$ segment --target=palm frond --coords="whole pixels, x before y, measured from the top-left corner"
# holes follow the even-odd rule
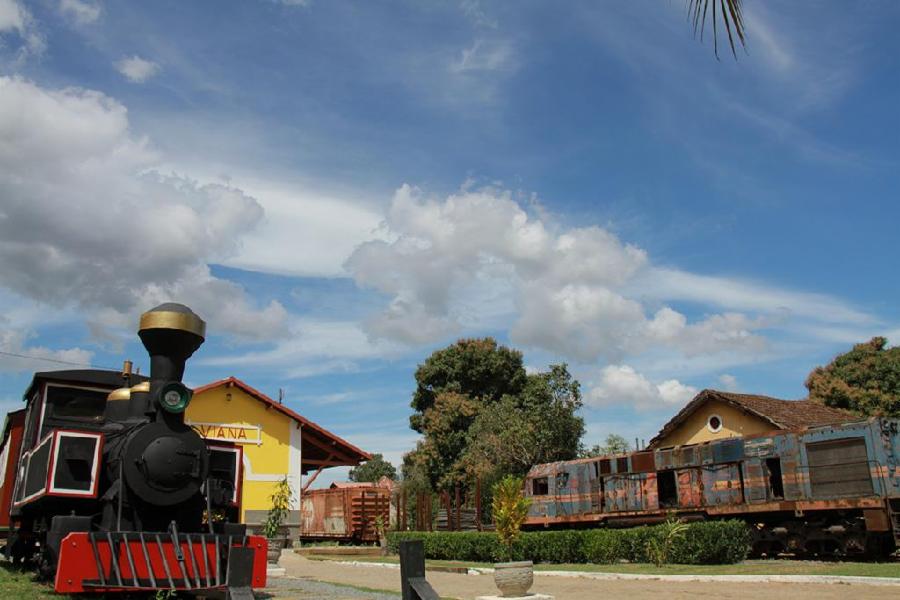
[[[718,23],[720,18],[725,28],[728,36],[728,40],[733,56],[737,58],[735,40],[735,36],[742,47],[746,47],[745,32],[745,25],[742,10],[742,0],[688,0],[688,14],[693,26],[695,36],[699,33],[702,42],[710,6],[712,7],[711,18],[713,33],[714,52],[718,60]]]

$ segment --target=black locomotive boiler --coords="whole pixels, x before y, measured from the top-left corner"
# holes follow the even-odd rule
[[[247,535],[243,525],[215,521],[210,516],[227,512],[236,497],[239,452],[218,452],[183,420],[193,392],[181,382],[186,362],[205,340],[205,322],[184,305],[167,303],[142,314],[138,334],[151,358],[150,377],[93,370],[38,374],[26,395],[27,410],[20,436],[18,465],[12,486],[7,554],[13,560],[35,562],[54,581],[56,592],[108,592],[163,589],[199,591],[222,588],[232,597],[252,597],[251,588],[265,586],[266,539]]]

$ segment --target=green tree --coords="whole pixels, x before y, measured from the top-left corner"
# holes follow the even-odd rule
[[[474,421],[468,433],[468,443],[462,460],[467,473],[489,481],[503,474],[523,475],[535,464],[571,459],[577,456],[584,429],[584,420],[576,414],[582,405],[579,382],[573,379],[565,364],[551,366],[548,372],[528,375],[525,387],[519,396],[506,395],[498,402],[484,408]]]
[[[355,482],[378,482],[384,475],[394,481],[397,477],[397,472],[395,467],[389,462],[384,459],[382,454],[378,453],[372,455],[371,459],[360,465],[351,469],[348,475],[349,480]]]
[[[550,366],[549,371],[533,374],[528,376],[526,385],[519,397],[522,410],[535,429],[534,443],[537,449],[534,462],[541,463],[575,458],[584,432],[584,420],[576,413],[582,406],[580,383],[572,377],[565,363]]]
[[[463,339],[448,347],[435,352],[416,369],[415,376],[417,386],[411,403],[414,413],[410,418],[410,426],[420,434],[426,432],[425,412],[433,406],[438,395],[444,392],[454,392],[485,403],[497,402],[504,394],[518,394],[525,385],[526,377],[521,352],[499,345],[493,338]]]
[[[486,478],[511,472],[524,474],[532,464],[574,458],[577,454],[584,427],[583,419],[576,414],[582,404],[579,383],[573,379],[565,364],[551,366],[547,372],[528,375],[524,369],[521,352],[499,345],[491,338],[463,340],[433,353],[415,372],[417,387],[411,403],[414,413],[410,420],[411,427],[424,435],[416,448],[404,457],[403,472],[425,479],[432,490],[450,490],[458,483],[466,483],[475,474]]]
[[[607,435],[603,445],[596,444],[589,449],[582,449],[579,455],[584,458],[617,454],[626,453],[631,451],[631,446],[625,438],[617,434],[612,433]]]
[[[458,483],[465,482],[465,472],[460,460],[467,446],[469,429],[482,408],[481,402],[456,392],[443,392],[437,395],[434,405],[425,411],[422,422],[425,436],[415,452],[414,460],[426,475],[431,489],[438,490],[450,490]]]
[[[887,348],[887,340],[882,337],[874,337],[869,342],[857,344],[849,351],[838,356],[826,367],[816,367],[808,376],[805,384],[809,391],[810,399],[832,407],[848,410],[861,415],[900,416],[900,347]]]

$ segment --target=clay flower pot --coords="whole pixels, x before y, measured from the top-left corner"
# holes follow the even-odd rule
[[[497,587],[500,591],[502,597],[518,597],[525,596],[533,583],[533,561],[520,561],[516,562],[498,563],[494,565],[494,580]]]

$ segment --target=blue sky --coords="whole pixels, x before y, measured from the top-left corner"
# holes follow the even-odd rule
[[[0,0],[0,351],[105,367],[147,360],[133,333],[139,312],[163,300],[184,301],[209,321],[210,338],[188,367],[193,385],[233,374],[275,397],[281,387],[290,406],[359,445],[396,461],[416,441],[407,424],[415,364],[458,337],[491,335],[522,350],[530,370],[565,360],[584,386],[589,445],[611,432],[648,439],[697,390],[709,387],[799,398],[809,369],[874,334],[900,339],[895,239],[900,153],[899,5],[874,1],[851,11],[839,2],[746,3],[748,50],[716,60],[709,40],[694,40],[682,2],[601,3],[489,2],[102,2],[98,0]],[[32,372],[63,365],[0,355],[0,399],[5,410],[15,405]]]

